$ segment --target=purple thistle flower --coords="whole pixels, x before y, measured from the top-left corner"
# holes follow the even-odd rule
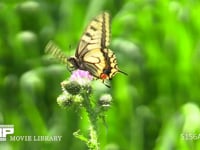
[[[79,83],[80,85],[84,85],[88,84],[93,80],[93,76],[91,75],[90,74],[88,71],[81,70],[77,69],[78,70],[73,71],[71,77],[70,75],[70,79],[68,80],[73,81],[75,81]]]

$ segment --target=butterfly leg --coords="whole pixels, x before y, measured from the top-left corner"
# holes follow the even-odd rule
[[[102,80],[103,83],[106,87],[111,88],[111,86],[104,81],[106,80]]]

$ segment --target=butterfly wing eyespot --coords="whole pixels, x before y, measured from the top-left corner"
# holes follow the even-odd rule
[[[103,72],[100,76],[100,79],[104,80],[108,78],[108,75],[104,73]]]

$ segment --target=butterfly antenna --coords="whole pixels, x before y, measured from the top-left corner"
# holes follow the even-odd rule
[[[67,62],[67,57],[56,44],[51,41],[49,41],[45,48],[45,53],[47,53],[51,55],[57,59],[62,63],[66,64]]]
[[[128,76],[128,74],[120,70],[117,71],[123,74]]]

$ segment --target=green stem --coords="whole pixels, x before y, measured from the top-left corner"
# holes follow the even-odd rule
[[[89,96],[84,90],[82,93],[83,99],[84,97],[83,106],[85,107],[86,111],[88,114],[89,120],[91,124],[89,131],[90,131],[90,138],[87,144],[90,149],[91,150],[99,150],[99,147],[97,135],[97,115],[90,100]]]

